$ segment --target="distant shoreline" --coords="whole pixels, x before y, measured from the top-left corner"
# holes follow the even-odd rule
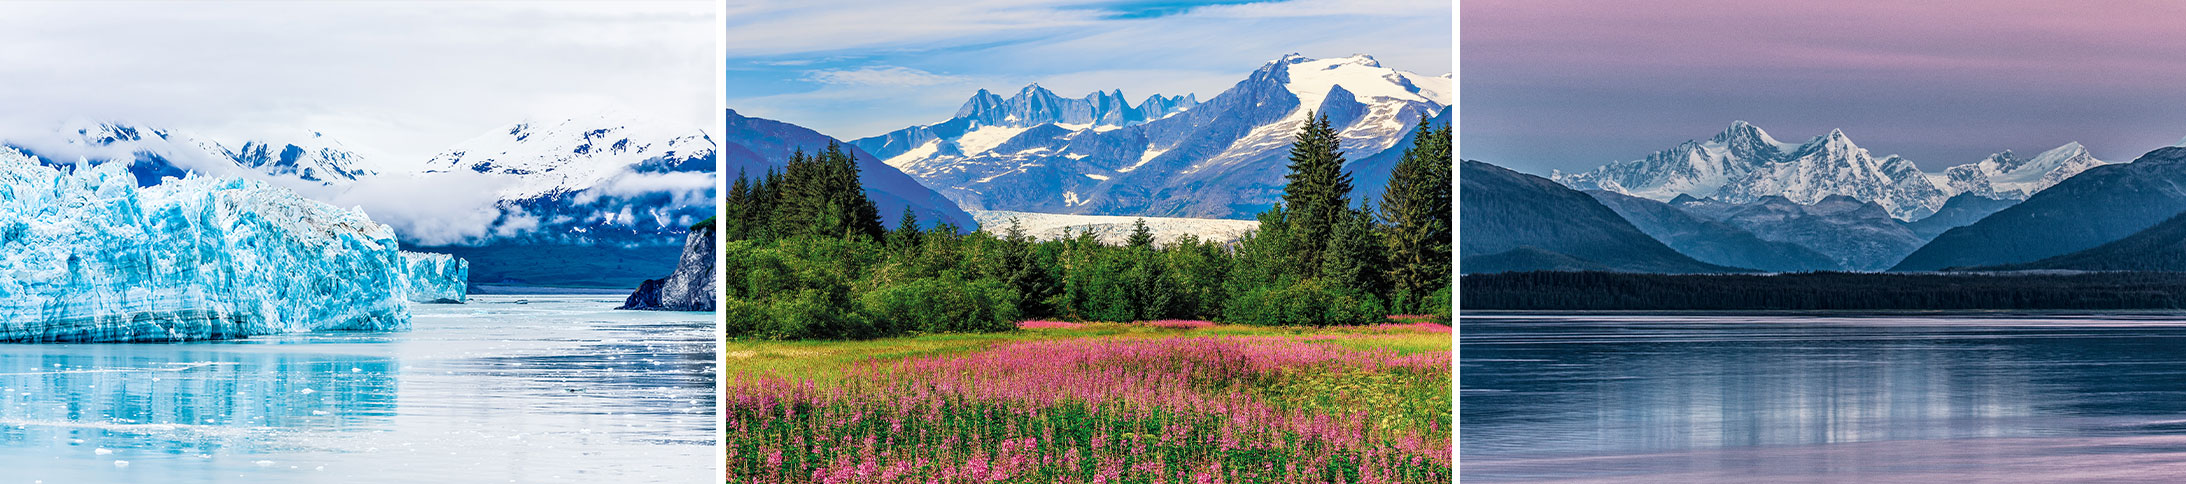
[[[469,287],[469,294],[476,295],[620,295],[628,296],[635,288],[606,288],[560,287],[495,284],[474,284]]]
[[[1597,272],[1524,272],[1464,275],[1458,279],[1460,312],[1474,314],[1484,311],[1984,311],[2065,310],[2186,310],[2186,273],[2155,272],[2003,273],[1857,273],[1827,272],[1754,275],[1748,274],[1684,275]]]

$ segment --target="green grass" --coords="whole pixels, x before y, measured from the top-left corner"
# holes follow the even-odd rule
[[[1154,338],[1240,336],[1281,336],[1305,339],[1317,336],[1358,336],[1313,341],[1356,349],[1386,348],[1406,355],[1426,351],[1451,351],[1453,341],[1450,334],[1406,332],[1375,333],[1353,328],[1270,327],[1225,325],[1193,330],[1166,329],[1115,323],[1091,323],[1081,328],[1021,330],[996,333],[963,333],[931,334],[858,341],[798,341],[728,340],[723,348],[727,361],[723,374],[733,379],[740,375],[767,375],[794,380],[806,379],[821,383],[837,381],[841,369],[866,361],[884,361],[975,352],[1006,342],[1110,337],[1127,338]]]

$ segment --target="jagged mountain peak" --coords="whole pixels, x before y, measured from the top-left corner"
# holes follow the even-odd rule
[[[1555,174],[1556,180],[1578,189],[1600,189],[1665,201],[1681,194],[1739,202],[1769,195],[1783,195],[1796,202],[1814,203],[1833,195],[1844,195],[1881,205],[1895,217],[1906,220],[1917,219],[1940,208],[1951,196],[1968,192],[1995,199],[2022,199],[2088,168],[2107,163],[2093,158],[2078,143],[2070,143],[2031,158],[2021,158],[2007,150],[1975,162],[1952,167],[1940,173],[1924,173],[1910,160],[1894,155],[1877,158],[1854,142],[1842,129],[1835,129],[1796,145],[1777,142],[1753,124],[1738,120],[1705,143],[1685,142],[1641,160],[1614,162],[1591,171]]]
[[[1151,96],[1131,107],[1120,90],[1097,91],[1081,99],[1064,99],[1060,110],[1046,111],[989,93],[976,95],[950,120],[907,128],[851,142],[956,200],[963,208],[1082,214],[1243,217],[1259,212],[1280,193],[1281,158],[1308,112],[1327,113],[1341,128],[1342,149],[1357,161],[1389,149],[1407,137],[1418,122],[1447,111],[1455,90],[1448,77],[1434,77],[1388,68],[1366,54],[1324,60],[1291,53],[1265,64],[1223,92],[1202,102],[1196,95]],[[1219,187],[1224,195],[1206,196]]]

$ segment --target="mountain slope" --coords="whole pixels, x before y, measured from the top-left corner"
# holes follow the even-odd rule
[[[2186,210],[2186,147],[2168,147],[2149,152],[2133,162],[2094,167],[2037,194],[2023,202],[1990,215],[1973,224],[1946,231],[1890,269],[1898,271],[1922,271],[1958,267],[2001,265],[2029,262],[2095,247],[2127,237]]]
[[[1892,216],[1901,220],[1917,220],[1938,211],[1954,194],[1973,193],[1991,198],[2023,199],[2094,166],[2108,163],[2094,158],[2078,143],[2069,143],[2022,162],[2006,151],[1975,163],[1954,166],[1941,173],[1923,173],[1910,161],[1894,155],[1879,158],[1855,144],[1839,129],[1798,144],[1779,142],[1748,122],[1739,121],[1706,141],[1689,141],[1639,160],[1614,162],[1590,171],[1552,174],[1552,178],[1578,189],[1599,189],[1665,201],[1681,195],[1743,203],[1777,195],[1797,203],[1811,204],[1836,194],[1882,205]]]
[[[1543,178],[1523,174],[1485,163],[1467,160],[1460,163],[1459,268],[1463,273],[1479,273],[1536,270],[1604,270],[1633,272],[1700,273],[1741,271],[1736,269],[1700,262],[1676,251],[1644,233],[1593,198]]]
[[[716,145],[706,133],[693,129],[676,129],[610,115],[574,118],[529,120],[461,142],[426,161],[423,169],[375,181],[393,183],[468,180],[490,190],[499,214],[488,225],[488,234],[465,241],[463,246],[484,242],[526,242],[676,246],[689,226],[714,214]]]
[[[1405,134],[1397,143],[1382,151],[1368,156],[1350,160],[1343,169],[1353,177],[1354,190],[1351,197],[1354,204],[1364,201],[1380,203],[1396,164],[1402,159],[1404,153],[1413,146],[1416,130]],[[1453,114],[1453,108],[1446,107],[1429,120],[1430,126],[1437,129],[1448,126]]]
[[[1749,268],[1773,272],[1798,272],[1844,269],[1834,258],[1793,243],[1764,240],[1748,231],[1720,221],[1702,219],[1663,202],[1605,191],[1591,190],[1585,193],[1612,210],[1644,233],[1680,252],[1702,262],[1726,266]]]
[[[1293,54],[1265,64],[1237,84],[1202,103],[1180,97],[1158,116],[1151,107],[1138,109],[1148,121],[1134,124],[1129,116],[1110,116],[1089,124],[1072,124],[1101,111],[1085,107],[1086,116],[1036,108],[1063,100],[1034,85],[1007,100],[982,90],[949,120],[854,141],[967,209],[1106,215],[1132,215],[1247,219],[1271,206],[1280,197],[1288,145],[1310,113],[1327,114],[1343,141],[1342,148],[1353,159],[1367,158],[1397,145],[1422,118],[1435,116],[1451,103],[1450,78],[1425,76],[1384,67],[1366,54],[1334,59],[1312,59]],[[1081,100],[1085,106],[1122,95],[1097,94]],[[1379,191],[1379,186],[1359,185],[1362,192]]]
[[[1925,241],[1887,213],[1880,205],[1840,195],[1834,195],[1812,204],[1801,204],[1774,195],[1751,203],[1735,204],[1726,202],[1683,199],[1676,206],[1699,217],[1723,222],[1748,231],[1765,240],[1792,243],[1832,257],[1837,265],[1844,270],[1865,271],[1882,270],[1917,248]]]
[[[2155,225],[2115,241],[2084,250],[2026,263],[1975,267],[1970,270],[2032,270],[2037,269],[2103,271],[2149,271],[2186,272],[2186,212]]]
[[[2017,204],[2019,200],[1996,199],[1971,192],[1952,197],[1935,214],[1905,224],[1918,236],[1925,241],[1933,239],[1947,230],[1972,224],[1991,214]]]
[[[743,116],[732,109],[726,112],[728,130],[724,135],[725,177],[733,177],[740,172],[755,178],[762,176],[767,170],[783,168],[794,150],[801,149],[809,154],[818,152],[835,139],[801,126],[773,120]],[[977,227],[974,218],[946,198],[926,187],[894,167],[881,163],[879,158],[852,144],[844,144],[845,148],[857,161],[866,194],[876,205],[885,225],[893,228],[906,206],[912,207],[921,221],[929,227],[945,221],[967,230]]]

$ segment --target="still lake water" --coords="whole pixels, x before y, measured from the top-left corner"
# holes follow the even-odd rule
[[[392,333],[325,333],[256,337],[239,341],[182,344],[0,345],[0,483],[393,482],[701,482],[715,477],[714,333],[711,314],[612,310],[621,296],[476,296],[468,305],[413,305],[413,331]]]
[[[1461,325],[1460,426],[1461,478],[1467,482],[1871,482],[2006,481],[2186,482],[2186,314],[1937,314],[1881,316],[1592,314],[1576,316],[1466,313]]]

